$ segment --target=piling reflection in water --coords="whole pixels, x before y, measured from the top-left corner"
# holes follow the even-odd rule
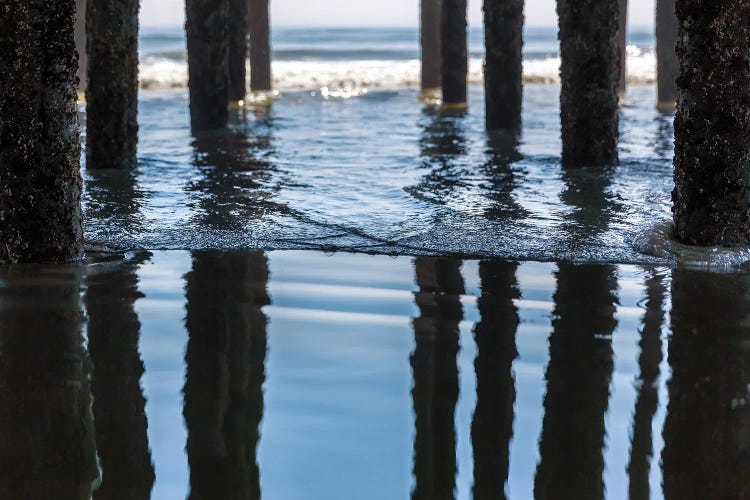
[[[198,209],[198,223],[214,229],[239,229],[273,211],[274,205],[272,200],[279,188],[272,184],[275,171],[267,157],[273,153],[271,130],[272,117],[259,117],[252,125],[238,125],[222,130],[196,132],[193,139],[194,164],[200,171],[202,177],[188,184],[186,190],[192,193],[194,208]]]
[[[629,498],[634,500],[651,498],[650,484],[649,479],[653,454],[653,436],[652,429],[653,419],[659,406],[658,388],[657,384],[660,376],[660,365],[663,359],[661,334],[664,320],[664,298],[666,291],[664,277],[653,271],[646,281],[646,292],[645,313],[641,330],[640,351],[638,362],[640,372],[637,384],[637,395],[631,435],[631,453],[628,467],[629,483]]]
[[[454,421],[459,392],[458,368],[456,359],[459,349],[459,324],[463,318],[463,308],[459,297],[465,293],[464,281],[461,275],[461,261],[441,258],[419,258],[415,260],[416,279],[419,289],[415,297],[421,316],[413,321],[416,344],[411,360],[414,382],[412,393],[415,417],[416,433],[414,444],[414,469],[415,485],[412,495],[413,499],[453,498],[457,468],[456,457],[456,434]]]
[[[748,393],[750,389],[750,328],[747,317],[750,306],[750,287],[747,274],[718,275],[696,271],[678,269],[673,272],[672,286],[671,338],[668,357],[673,376],[668,384],[669,392],[668,412],[664,428],[664,449],[662,455],[664,493],[666,499],[704,498],[741,499],[750,498],[750,408]]]
[[[98,476],[88,373],[89,361],[83,345],[82,330],[83,316],[80,298],[81,270],[78,266],[0,266],[0,471],[0,498],[81,500],[90,498],[92,485]]]
[[[604,466],[605,420],[610,394],[609,389],[614,366],[613,359],[612,335],[617,324],[615,317],[617,281],[614,266],[579,265],[560,263],[557,272],[557,289],[554,296],[553,330],[549,340],[550,360],[546,371],[547,391],[544,401],[543,429],[539,445],[541,458],[536,474],[534,490],[537,499],[605,499],[603,476]]]
[[[259,439],[259,426],[263,412],[263,383],[265,378],[266,332],[266,317],[260,308],[270,303],[267,288],[269,273],[267,259],[262,253],[234,251],[225,253],[213,252],[197,252],[193,254],[192,269],[186,277],[187,316],[186,325],[189,337],[186,355],[187,369],[184,391],[184,416],[188,432],[187,449],[190,472],[190,499],[255,499],[260,498],[259,470],[256,459],[256,449]]]
[[[102,483],[93,495],[95,500],[127,498],[132,500],[149,499],[155,476],[148,441],[144,394],[139,383],[145,369],[139,352],[140,322],[134,308],[135,301],[144,296],[138,291],[138,262],[126,261],[120,264],[106,265],[102,270],[92,267],[87,274],[84,300],[88,316],[87,332],[90,357],[94,367],[91,382],[94,399],[93,410],[96,417],[96,441],[102,473]]]
[[[505,131],[488,132],[487,147],[487,161],[482,167],[482,172],[485,177],[487,186],[486,195],[492,203],[485,213],[485,217],[490,220],[497,221],[506,221],[510,223],[524,219],[530,215],[518,202],[514,196],[514,192],[520,183],[511,165],[523,158],[518,150],[519,142],[517,133]]]
[[[481,283],[481,296],[478,300],[478,307],[481,318],[474,331],[477,348],[475,367],[477,382],[477,401],[471,430],[474,459],[474,498],[478,500],[505,498],[505,485],[508,479],[510,462],[509,448],[513,433],[514,409],[516,394],[512,365],[518,354],[516,347],[516,333],[519,323],[518,311],[514,303],[521,295],[516,277],[517,263],[485,261],[478,264]]]

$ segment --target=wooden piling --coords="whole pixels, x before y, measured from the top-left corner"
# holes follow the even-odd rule
[[[719,4],[702,0],[677,0],[676,11],[680,28],[678,50],[680,73],[677,83],[681,92],[675,122],[675,142],[673,207],[676,237],[689,245],[734,246],[750,243],[750,73],[747,69],[750,65],[750,0],[727,0]]]
[[[619,19],[619,0],[558,0],[557,7],[559,19],[559,35],[561,50],[561,81],[562,162],[564,166],[612,164],[617,161],[618,119],[619,52],[617,38]]]
[[[512,130],[520,128],[523,93],[523,73],[522,60],[524,13],[524,0],[485,0],[483,7],[484,12],[486,56],[484,69],[485,73],[486,127],[490,130],[505,129]]]
[[[186,0],[186,24],[189,89],[191,124],[193,130],[207,129],[224,127],[228,120],[229,79],[228,68],[228,28],[229,0]]]
[[[86,93],[87,112],[86,119],[86,169],[117,168],[134,168],[137,164],[138,123],[137,119],[138,93],[138,24],[139,0],[88,0],[86,11],[86,28],[88,60],[88,83]]]
[[[87,73],[88,61],[86,45],[86,8],[87,0],[76,0],[76,4],[75,39],[75,47],[78,54],[78,65],[77,76],[79,81],[77,89],[78,91],[79,101],[84,99],[87,83]]]
[[[624,99],[627,87],[627,40],[628,18],[628,0],[619,0],[619,10],[618,41],[618,45],[620,57],[620,76],[618,86],[618,96],[620,100]]]
[[[269,92],[272,88],[270,29],[269,0],[248,0],[248,14],[250,38],[250,58],[251,78],[250,87],[252,92]]]
[[[229,5],[228,32],[229,41],[228,70],[229,74],[229,102],[236,102],[245,100],[247,90],[246,74],[248,21],[247,16],[248,4],[248,0],[229,0]]]
[[[80,149],[77,117],[75,75],[77,67],[74,42],[75,0],[25,0],[0,3],[3,19],[0,33],[0,119],[0,262],[37,261],[70,261],[82,256],[81,183],[79,165]]]
[[[441,29],[442,41],[441,45],[442,59],[442,101],[444,106],[455,108],[465,108],[467,101],[467,84],[468,62],[467,33],[467,0],[442,0]]]
[[[656,41],[657,75],[658,96],[657,107],[664,110],[674,110],[679,94],[679,90],[676,82],[679,71],[679,63],[676,51],[678,39],[678,25],[675,8],[675,0],[656,0]]]
[[[439,97],[441,89],[442,72],[441,53],[441,26],[442,0],[420,0],[420,31],[421,53],[421,92],[423,97],[428,99]]]

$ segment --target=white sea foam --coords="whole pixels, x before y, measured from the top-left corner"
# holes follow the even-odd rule
[[[397,61],[375,60],[353,61],[277,61],[273,62],[274,87],[280,91],[291,90],[319,91],[324,95],[335,97],[342,95],[353,96],[360,95],[371,89],[417,88],[420,80],[420,62],[416,60]],[[150,89],[183,88],[187,83],[187,67],[185,61],[150,55],[141,57],[140,74],[141,87]],[[631,45],[628,49],[628,83],[632,85],[655,83],[655,56],[653,51],[643,51]],[[544,59],[524,60],[524,82],[558,84],[560,60],[557,56]],[[469,84],[479,84],[483,83],[483,60],[471,59],[469,71]]]

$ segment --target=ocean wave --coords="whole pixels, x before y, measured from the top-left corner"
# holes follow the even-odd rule
[[[357,90],[412,88],[418,87],[420,80],[420,61],[415,59],[403,61],[383,60],[337,61],[273,61],[274,88],[281,91],[300,90],[309,91],[359,89]],[[153,55],[143,55],[140,64],[140,86],[146,89],[184,88],[187,84],[187,66],[185,62],[171,58]],[[627,80],[630,85],[654,84],[656,75],[655,53],[651,50],[642,50],[635,47],[628,47],[628,73]],[[549,57],[542,59],[529,59],[524,61],[524,83],[559,84],[560,57]],[[471,58],[468,79],[470,84],[483,84],[483,61],[479,58]]]

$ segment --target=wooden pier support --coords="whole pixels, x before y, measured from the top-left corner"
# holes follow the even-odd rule
[[[489,130],[507,129],[515,130],[520,128],[523,93],[523,74],[522,59],[524,16],[524,0],[509,0],[505,1],[485,0],[483,6],[484,13],[486,57],[484,69],[485,75],[486,125]]]
[[[440,95],[442,78],[441,33],[442,0],[420,0],[420,31],[421,53],[421,93],[424,98],[434,98]]]
[[[191,126],[195,130],[225,127],[228,120],[229,86],[228,59],[229,53],[228,32],[229,0],[186,0],[186,25]]]
[[[621,101],[624,97],[627,89],[627,41],[628,19],[628,6],[629,0],[619,0],[619,14],[618,37],[618,45],[620,57],[620,76],[618,86],[618,96]]]
[[[77,89],[79,94],[79,100],[82,100],[85,94],[87,83],[88,60],[86,44],[86,8],[87,0],[76,0],[75,42],[75,47],[78,54],[78,70],[76,75],[79,80]]]
[[[247,90],[246,72],[248,33],[248,20],[247,16],[248,8],[248,0],[229,0],[228,36],[229,40],[228,70],[229,74],[229,94],[228,98],[230,102],[234,103],[245,100]]]
[[[468,55],[467,40],[467,0],[442,0],[441,30],[442,40],[441,50],[442,56],[442,101],[444,106],[454,108],[466,108],[467,98]]]
[[[270,35],[270,23],[269,0],[248,0],[248,17],[250,37],[250,66],[251,70],[250,79],[250,88],[252,92],[268,92],[272,90],[271,52]]]
[[[86,28],[88,60],[88,84],[86,90],[87,113],[86,120],[86,169],[117,168],[134,168],[137,164],[138,123],[137,119],[138,95],[138,24],[139,0],[88,0],[86,12]]]
[[[678,40],[678,25],[675,7],[675,0],[656,0],[656,46],[657,68],[658,101],[657,108],[665,110],[674,110],[679,94],[679,90],[676,82],[679,72],[679,62],[676,51]]]
[[[698,0],[677,0],[676,4],[680,30],[678,50],[681,72],[678,81],[681,94],[675,119],[675,188],[673,194],[673,207],[676,237],[687,244],[734,246],[750,243],[750,70],[750,0],[730,0],[720,3]]]
[[[3,20],[0,35],[0,114],[0,251],[0,262],[37,261],[71,261],[82,255],[80,151],[77,116],[75,83],[76,63],[74,36],[75,0],[25,0],[2,3]]]
[[[619,22],[619,0],[558,0],[559,34],[561,49],[561,81],[562,162],[564,166],[612,164],[618,160],[618,89],[620,72],[618,43],[617,38]]]

